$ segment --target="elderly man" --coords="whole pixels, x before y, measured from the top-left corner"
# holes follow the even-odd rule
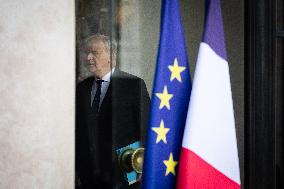
[[[101,35],[93,35],[86,40],[86,54],[88,69],[94,75],[78,84],[76,91],[76,174],[80,181],[81,188],[137,188],[135,185],[130,186],[124,181],[122,173],[118,166],[115,150],[128,145],[136,141],[143,141],[145,137],[148,109],[150,99],[145,84],[143,80],[137,77],[121,71],[115,67],[116,63],[116,46],[112,44],[107,36]]]

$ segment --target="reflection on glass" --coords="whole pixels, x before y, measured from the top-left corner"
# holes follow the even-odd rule
[[[80,165],[76,163],[76,170],[77,178],[76,182],[78,187],[84,183],[90,186],[96,184],[102,184],[103,188],[107,188],[107,183],[111,180],[121,188],[127,183],[120,182],[123,174],[118,166],[117,159],[117,151],[130,144],[134,148],[140,145],[130,143],[144,138],[145,133],[146,117],[149,100],[148,92],[151,93],[159,39],[161,0],[146,1],[136,0],[76,0],[76,54],[77,70],[76,115],[76,162],[80,161],[84,164]],[[88,59],[90,52],[94,57],[96,53],[100,54],[104,53],[111,63],[108,71],[112,70],[112,64],[117,66],[111,73],[110,82],[106,91],[103,92],[105,83],[110,78],[102,76],[96,79],[103,79],[100,87],[100,83],[96,83],[94,75],[95,69],[92,64]],[[99,50],[90,48],[95,44],[86,45],[87,38],[98,33],[109,37],[110,51],[103,48],[103,52],[94,52]],[[240,97],[240,103],[237,104],[238,116],[237,120],[241,129],[243,124],[243,86],[238,85],[237,91]],[[197,17],[202,18],[203,12],[203,8],[197,6],[199,3],[193,3],[192,13],[197,14]],[[192,7],[188,1],[183,0],[183,10],[184,16],[188,14],[187,8]],[[101,89],[100,100],[93,105],[97,90]],[[201,33],[189,39],[199,44]],[[78,169],[83,169],[88,170],[86,174],[80,177],[78,174]],[[196,29],[196,21],[183,26]],[[235,83],[242,83],[242,78],[236,73]],[[239,66],[234,68],[232,72],[243,72],[243,69]],[[109,163],[103,163],[93,157],[99,157]],[[81,83],[90,76],[94,79],[89,79],[86,85]],[[112,54],[115,50],[112,44],[116,44],[117,52],[115,56]],[[233,58],[241,56],[232,56],[232,60],[241,60]],[[196,45],[196,50],[191,52],[198,52],[198,45]],[[89,169],[94,165],[97,169]],[[111,93],[106,92],[112,87]],[[86,127],[78,126],[82,124],[86,125]],[[99,112],[98,116],[93,112]],[[80,140],[79,148],[77,140]],[[115,179],[117,174],[120,178]],[[78,86],[84,89],[79,90]],[[109,169],[116,170],[110,172]],[[105,146],[101,147],[102,142]],[[100,154],[97,156],[91,154]],[[94,182],[100,180],[100,183]],[[229,39],[233,38],[228,35]],[[105,47],[105,43],[101,46]],[[235,54],[239,54],[238,50]]]
[[[83,48],[85,39],[90,36],[98,33],[103,34],[107,36],[111,36],[111,23],[110,19],[112,14],[111,13],[111,2],[104,0],[76,0],[76,49],[77,71],[77,81],[81,81],[90,75],[90,73],[86,67],[85,63],[85,59],[86,55],[84,54],[84,50]]]
[[[144,152],[138,148],[143,147],[145,139],[148,111],[150,100],[146,84],[150,86],[153,78],[148,76],[153,72],[155,61],[150,60],[149,57],[142,56],[143,52],[142,45],[154,43],[141,39],[141,28],[141,6],[144,4],[139,1],[129,0],[118,0],[114,1],[98,0],[76,0],[76,45],[77,77],[76,98],[76,188],[129,188],[130,183],[132,188],[139,188],[140,182],[141,172],[136,169],[140,162],[143,155],[136,156],[137,152]],[[133,165],[133,162],[128,160],[133,157],[138,164]],[[145,62],[152,62],[150,66]],[[131,154],[124,154],[125,151]]]

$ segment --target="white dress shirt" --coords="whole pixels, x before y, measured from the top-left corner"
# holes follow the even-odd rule
[[[101,92],[99,106],[100,107],[105,96],[110,83],[111,77],[111,76],[113,73],[115,69],[114,67],[111,71],[104,76],[103,76],[101,80],[103,80],[101,88]],[[96,93],[97,87],[96,79],[95,79],[92,86],[91,95],[91,107]]]

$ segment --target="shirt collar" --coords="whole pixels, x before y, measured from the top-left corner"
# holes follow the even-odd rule
[[[112,70],[102,77],[102,80],[105,82],[110,82],[111,76],[113,73],[115,69],[116,68],[112,68]]]

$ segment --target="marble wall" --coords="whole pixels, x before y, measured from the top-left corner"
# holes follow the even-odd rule
[[[74,166],[74,133],[75,57],[75,50],[74,1],[64,0],[15,0],[11,1],[0,0],[0,100],[0,189],[7,189],[53,189],[73,188]]]

